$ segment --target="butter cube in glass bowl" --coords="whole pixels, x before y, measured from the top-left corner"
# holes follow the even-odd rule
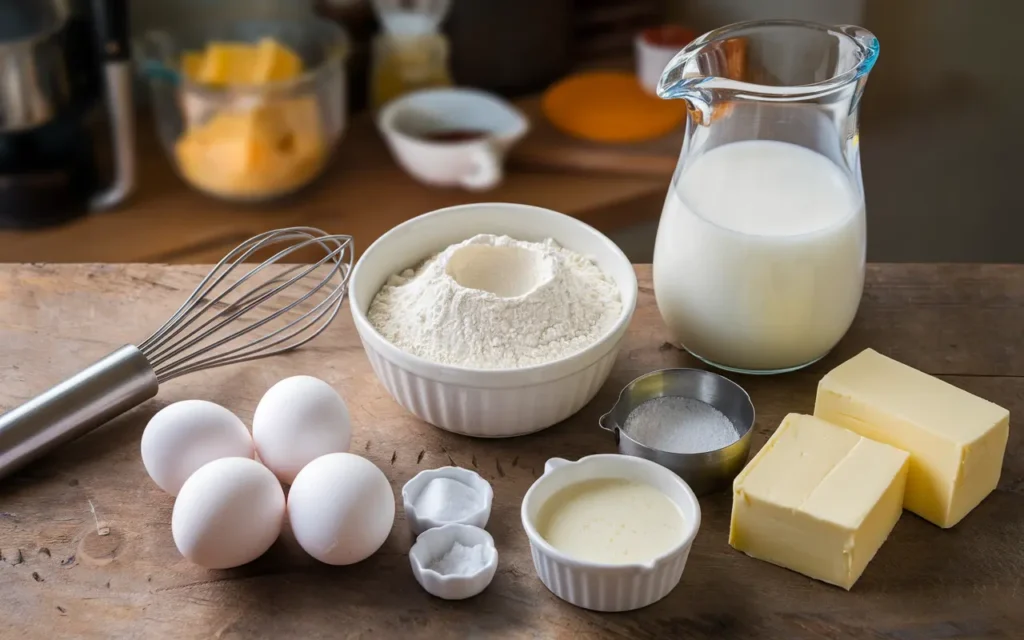
[[[160,140],[178,173],[193,187],[212,196],[233,201],[262,201],[290,194],[313,181],[322,172],[344,128],[346,117],[346,76],[344,64],[348,50],[348,37],[338,25],[326,20],[310,19],[295,21],[241,21],[193,27],[174,31],[150,31],[139,40],[136,50],[140,65],[149,83],[155,123]]]
[[[729,545],[751,556],[850,590],[890,533],[901,515],[910,454],[811,416],[790,414],[735,480]]]

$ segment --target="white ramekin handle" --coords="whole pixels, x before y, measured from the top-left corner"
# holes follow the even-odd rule
[[[571,463],[570,461],[565,459],[556,457],[557,458],[552,458],[546,461],[544,469],[544,473],[545,475],[549,473],[554,470],[564,466]]]
[[[460,180],[462,186],[468,189],[481,191],[490,189],[498,185],[503,177],[502,164],[502,159],[497,148],[490,144],[484,144],[472,150],[472,171]]]

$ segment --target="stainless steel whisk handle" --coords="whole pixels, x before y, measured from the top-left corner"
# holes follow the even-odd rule
[[[0,477],[5,476],[58,446],[86,433],[155,396],[158,390],[157,376],[145,355],[137,347],[128,345],[119,349],[68,379],[22,405],[0,416]]]

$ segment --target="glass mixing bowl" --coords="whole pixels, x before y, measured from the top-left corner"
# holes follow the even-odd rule
[[[150,87],[155,122],[160,139],[179,175],[194,188],[216,197],[236,201],[262,201],[292,193],[313,181],[322,171],[344,128],[346,120],[346,74],[344,65],[349,49],[349,38],[337,24],[318,19],[295,21],[242,21],[170,31],[150,31],[137,42],[136,55]],[[269,37],[295,52],[302,59],[303,71],[295,78],[262,84],[232,84],[214,85],[201,83],[187,75],[182,62],[185,54],[204,51],[209,43],[257,43]]]

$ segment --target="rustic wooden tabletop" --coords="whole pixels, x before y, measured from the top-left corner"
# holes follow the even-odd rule
[[[1024,432],[1012,426],[999,488],[954,529],[942,530],[907,512],[851,593],[736,553],[726,544],[731,499],[728,491],[701,499],[703,521],[680,585],[662,602],[628,614],[600,614],[574,608],[551,595],[536,578],[519,516],[520,501],[550,456],[573,458],[616,449],[613,440],[595,422],[624,384],[638,375],[661,367],[696,366],[694,359],[669,345],[653,299],[649,266],[639,266],[640,298],[636,315],[608,384],[588,407],[566,422],[533,436],[486,442],[448,434],[406,414],[376,381],[346,312],[318,341],[297,353],[174,380],[151,402],[0,483],[0,638],[294,638],[347,637],[404,638],[863,638],[903,640],[946,638],[1021,638],[1024,629]],[[353,449],[383,469],[396,493],[419,470],[453,463],[476,469],[494,485],[495,502],[490,525],[501,559],[495,581],[480,597],[448,603],[425,594],[413,580],[407,555],[412,539],[400,510],[390,537],[378,553],[356,566],[330,567],[310,559],[286,535],[260,560],[235,570],[209,571],[189,564],[177,554],[170,534],[171,499],[147,478],[139,457],[139,437],[149,417],[167,403],[192,397],[220,402],[248,421],[262,393],[279,378],[302,373],[316,375],[332,383],[349,402],[354,426]],[[868,345],[1004,406],[1018,417],[1024,409],[1024,266],[873,265],[857,322],[833,354],[806,371],[779,377],[737,378],[751,393],[758,415],[753,447],[758,449],[788,411],[811,412],[817,379],[833,366]],[[0,408],[9,409],[122,344],[141,339],[178,305],[206,269],[198,266],[114,265],[0,265]]]

